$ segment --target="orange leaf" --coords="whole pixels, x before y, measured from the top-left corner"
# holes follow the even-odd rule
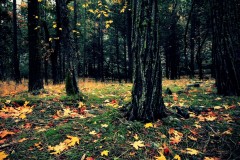
[[[4,144],[7,139],[2,139],[1,141],[0,139],[0,144]]]
[[[16,133],[9,131],[5,130],[1,132],[0,133],[0,137],[3,138],[9,135],[12,135]]]

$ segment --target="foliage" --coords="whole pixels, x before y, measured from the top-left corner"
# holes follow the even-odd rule
[[[77,99],[61,100],[62,96],[66,95],[63,84],[56,86],[50,85],[45,87],[45,91],[34,97],[29,94],[29,104],[25,103],[26,93],[20,93],[28,88],[26,87],[19,87],[24,85],[20,83],[18,87],[23,89],[17,93],[6,96],[1,96],[1,102],[0,107],[8,117],[1,117],[0,134],[0,146],[1,147],[0,155],[6,159],[53,159],[57,158],[68,159],[80,159],[84,157],[88,159],[145,159],[188,159],[192,158],[205,159],[225,159],[230,156],[232,160],[237,157],[239,149],[238,144],[240,139],[239,134],[239,121],[238,117],[240,112],[239,107],[240,101],[239,97],[219,97],[216,92],[213,80],[202,81],[199,88],[193,87],[189,89],[185,90],[188,86],[199,81],[183,79],[184,80],[164,80],[163,85],[164,91],[168,86],[173,92],[174,95],[163,94],[166,108],[173,113],[165,118],[156,122],[146,123],[127,121],[121,111],[124,104],[129,103],[123,100],[132,95],[129,92],[132,84],[104,83],[96,82],[88,80],[84,82],[80,82],[86,102],[82,102]],[[5,112],[7,107],[10,111],[13,108],[21,112],[20,107],[24,110],[29,107],[32,107],[32,112],[27,113],[25,119],[19,118],[15,112]],[[176,106],[187,110],[191,117],[186,119],[177,113]],[[173,99],[173,95],[179,96],[175,102]],[[174,92],[171,88],[177,88]]]

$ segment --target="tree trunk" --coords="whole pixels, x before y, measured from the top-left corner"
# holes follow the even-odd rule
[[[191,19],[191,26],[190,41],[190,78],[194,78],[195,62],[195,45],[196,33],[195,35],[196,31],[196,12],[195,5],[194,7]]]
[[[28,90],[31,91],[42,89],[43,89],[43,85],[42,70],[42,57],[39,50],[39,31],[40,27],[38,23],[39,10],[38,6],[39,8],[38,0],[29,0],[28,3],[28,30],[29,50],[29,79]]]
[[[133,13],[134,21],[133,25],[135,32],[133,32],[132,37],[133,47],[132,51],[133,55],[133,79],[132,100],[130,110],[128,114],[130,120],[154,121],[165,116],[165,108],[162,97],[162,81],[161,62],[161,58],[159,48],[159,21],[158,4],[157,0],[146,0],[140,1],[136,0],[132,0],[133,8]]]
[[[218,94],[225,95],[233,95],[240,96],[240,16],[239,18],[240,12],[239,8],[240,4],[240,1],[236,0],[231,1],[225,0],[220,1],[218,0],[213,0],[209,3],[211,3],[212,16],[213,34],[213,48],[214,64],[216,73],[216,85]]]
[[[67,73],[65,78],[66,84],[65,88],[66,88],[67,95],[73,95],[79,93],[79,90],[77,84],[76,75],[76,56],[74,43],[74,39],[72,31],[72,28],[68,17],[69,15],[69,11],[67,7],[68,0],[56,0],[59,1],[60,17],[60,22],[62,25],[60,44],[62,55],[66,57],[66,69]]]
[[[18,41],[17,26],[17,16],[16,7],[17,3],[16,5],[16,0],[13,0],[13,49],[14,53],[13,53],[14,73],[14,78],[16,82],[17,83],[21,83],[21,80],[19,66],[19,62],[18,47]]]

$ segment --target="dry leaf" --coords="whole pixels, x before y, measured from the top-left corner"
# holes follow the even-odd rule
[[[0,160],[3,160],[8,157],[8,153],[7,155],[4,151],[0,151]]]
[[[138,140],[139,138],[137,134],[135,134],[134,137],[135,140]]]
[[[9,135],[12,135],[16,133],[9,131],[5,130],[0,132],[0,137],[3,138]]]
[[[109,152],[108,150],[105,150],[101,152],[101,156],[108,156]]]
[[[199,151],[191,148],[186,148],[186,153],[191,155],[195,155],[199,154]]]
[[[181,157],[179,155],[175,155],[173,159],[174,160],[181,160]]]
[[[151,123],[146,123],[144,126],[145,128],[149,128],[153,127],[153,124]]]
[[[135,142],[131,144],[137,151],[139,148],[140,147],[144,147],[146,145],[142,144],[145,142],[143,141],[135,141]]]
[[[21,143],[29,139],[27,138],[23,138],[21,139],[17,142]]]
[[[166,158],[161,152],[159,157],[155,157],[156,160],[166,160]]]
[[[197,138],[196,138],[192,136],[188,136],[188,137],[190,140],[197,141]]]

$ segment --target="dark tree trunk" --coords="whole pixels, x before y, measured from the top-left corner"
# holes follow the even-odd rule
[[[69,11],[67,7],[68,0],[56,0],[59,1],[60,17],[60,22],[62,25],[60,44],[62,55],[66,57],[66,71],[67,73],[65,78],[66,84],[66,89],[67,95],[71,95],[79,93],[79,90],[77,84],[76,75],[76,55],[74,43],[74,39],[72,31],[72,28],[69,19]]]
[[[39,5],[38,0],[29,0],[28,3],[28,30],[29,50],[29,79],[28,90],[31,91],[42,89],[43,89],[42,66],[41,68],[42,62],[42,57],[39,50],[39,29],[40,29],[37,16],[39,16]]]
[[[240,4],[239,0],[228,1],[230,0],[223,0],[221,1],[217,0],[213,0],[209,3],[211,3],[212,16],[213,34],[213,49],[214,63],[216,74],[216,85],[218,94],[225,95],[233,95],[240,96],[240,16],[239,18],[240,12],[239,8]]]
[[[20,71],[19,66],[19,62],[18,47],[18,41],[17,26],[17,16],[16,7],[17,3],[16,5],[16,0],[13,0],[13,49],[14,53],[13,53],[14,73],[14,78],[16,82],[17,83],[21,83]]]
[[[133,8],[133,14],[134,20],[133,27],[136,32],[132,32],[133,47],[132,51],[133,55],[133,79],[132,100],[130,110],[128,115],[130,120],[154,121],[165,116],[165,108],[162,97],[162,81],[161,62],[161,58],[159,48],[159,25],[158,0],[146,0],[140,1],[136,0],[132,0]]]
[[[132,47],[131,49],[132,45],[132,38],[131,40],[132,33],[132,20],[131,13],[132,15],[131,9],[129,9],[126,11],[127,17],[127,26],[126,24],[127,28],[126,30],[127,38],[127,43],[128,59],[128,75],[130,82],[132,82],[133,70],[133,62]],[[132,5],[131,0],[127,0],[128,3],[131,8]]]
[[[56,26],[57,24],[56,31],[56,36],[55,43],[54,52],[50,54],[52,55],[50,57],[52,65],[51,67],[52,71],[52,74],[53,84],[58,84],[62,81],[59,79],[62,79],[62,70],[61,72],[62,64],[60,53],[61,53],[60,47],[61,31],[60,29],[62,25],[61,24],[60,20],[61,20],[60,14],[61,8],[60,9],[60,4],[59,0],[56,0]],[[59,62],[58,60],[59,58]]]
[[[120,84],[121,82],[121,77],[120,68],[120,63],[119,65],[120,61],[119,44],[119,35],[118,30],[119,29],[115,28],[115,35],[116,37],[115,42],[116,54],[117,58],[116,56],[117,71],[117,77]]]
[[[194,74],[195,66],[194,68],[195,62],[195,47],[196,31],[196,11],[195,7],[194,7],[191,19],[191,25],[190,40],[190,78],[194,78]]]

